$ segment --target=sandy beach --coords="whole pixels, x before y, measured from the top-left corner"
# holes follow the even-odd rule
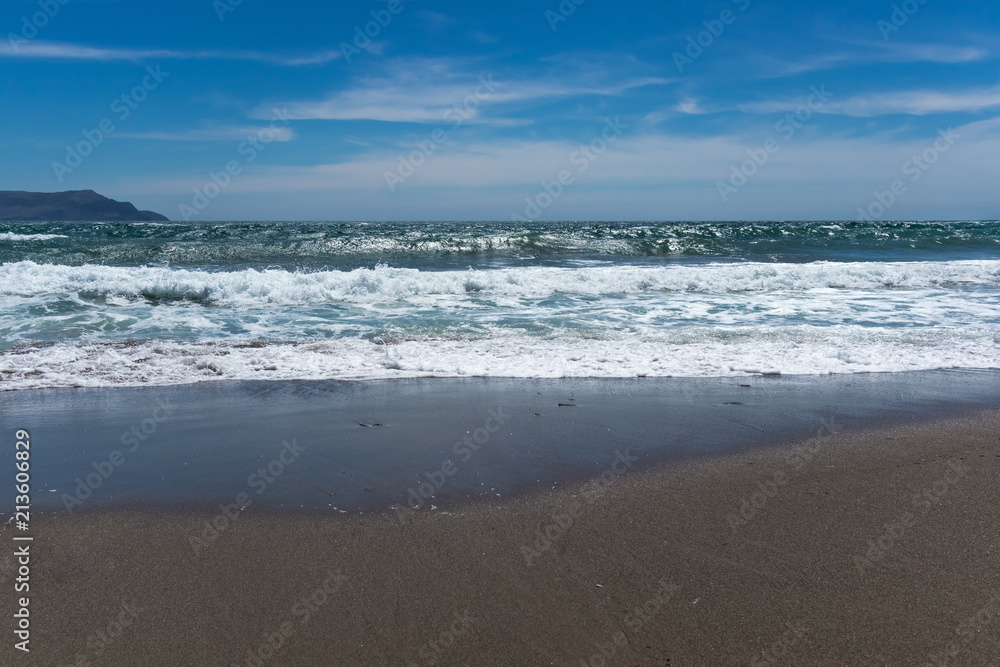
[[[452,511],[327,516],[230,510],[208,507],[202,512],[112,509],[43,515],[32,524],[32,653],[16,655],[17,664],[60,665],[731,665],[995,665],[1000,634],[1000,511],[995,500],[1000,476],[1000,411],[980,409],[966,416],[859,430],[831,427],[781,445],[665,462],[633,472],[628,456],[607,459],[604,471],[555,490],[461,504]],[[14,560],[8,551],[3,563],[5,609],[10,607]],[[1,662],[14,665],[12,642],[7,641]],[[12,637],[12,615],[4,614],[4,636]]]

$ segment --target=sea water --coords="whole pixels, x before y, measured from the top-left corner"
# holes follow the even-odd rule
[[[1000,223],[993,221],[962,222],[580,223],[0,223],[0,390],[46,387],[164,385],[223,379],[372,379],[429,377],[693,377],[890,372],[939,369],[1000,369]]]

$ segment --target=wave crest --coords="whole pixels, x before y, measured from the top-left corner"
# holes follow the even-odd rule
[[[31,241],[45,241],[63,238],[69,238],[68,236],[59,234],[21,234],[10,232],[0,233],[0,241],[24,242]]]
[[[868,262],[850,263],[818,262],[806,264],[744,263],[649,267],[639,266],[533,267],[456,271],[426,271],[385,266],[342,271],[292,272],[278,269],[219,272],[153,267],[63,266],[25,261],[0,265],[0,296],[93,295],[162,301],[183,300],[220,306],[241,307],[337,303],[375,303],[445,295],[454,296],[544,298],[557,294],[596,296],[666,292],[727,293],[823,290],[936,289],[1000,285],[1000,260],[970,260],[954,262]]]

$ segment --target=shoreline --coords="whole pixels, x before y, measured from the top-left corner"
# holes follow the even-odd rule
[[[834,427],[851,430],[926,421],[1000,406],[1000,373],[985,371],[936,371],[888,375],[727,378],[508,380],[397,380],[377,382],[241,382],[116,389],[39,390],[3,395],[4,415],[13,428],[27,428],[38,450],[32,457],[36,512],[85,512],[105,508],[201,509],[234,503],[264,512],[364,515],[396,510],[443,511],[482,499],[501,501],[591,478],[627,455],[629,472],[671,462],[745,452],[813,437]],[[0,455],[12,467],[12,451]]]
[[[511,380],[489,379],[364,382],[235,382],[140,388],[45,390],[3,396],[4,416],[14,428],[28,429],[39,452],[32,457],[36,512],[83,512],[104,508],[200,509],[235,502],[259,512],[365,514],[394,510],[443,511],[475,500],[512,498],[582,480],[602,472],[627,451],[629,471],[708,455],[737,453],[809,438],[832,428],[860,429],[930,420],[1000,406],[1000,372],[934,371],[915,374],[730,378]],[[12,467],[12,451],[0,455]]]
[[[955,665],[989,664],[1000,644],[1000,572],[995,568],[1000,516],[995,500],[1000,474],[1000,410],[993,408],[969,416],[831,433],[790,443],[651,465],[591,489],[578,483],[497,502],[475,501],[450,514],[415,513],[402,523],[386,514],[324,518],[248,512],[196,553],[189,540],[199,517],[180,512],[111,510],[36,518],[32,580],[33,652],[11,664],[121,664],[228,664],[305,664],[553,664],[557,665],[642,664],[926,664],[936,658]],[[6,577],[13,558],[2,561]]]
[[[206,377],[187,382],[101,385],[47,386],[16,388],[0,388],[0,397],[34,392],[109,391],[147,389],[172,389],[213,386],[301,384],[305,385],[332,384],[391,384],[413,382],[524,382],[554,383],[567,382],[603,382],[734,381],[767,380],[777,378],[788,380],[802,380],[827,378],[880,377],[949,373],[987,374],[1000,372],[1000,368],[984,367],[955,367],[907,370],[893,370],[811,373],[755,372],[751,374],[698,376],[675,375],[655,376],[582,376],[541,377],[460,375],[398,377],[318,379],[314,378],[265,379],[219,378]],[[106,343],[113,346],[120,343]]]

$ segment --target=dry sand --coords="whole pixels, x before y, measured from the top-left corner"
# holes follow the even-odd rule
[[[343,518],[265,515],[247,511],[195,552],[191,540],[219,510],[201,515],[112,511],[35,519],[32,551],[30,655],[13,650],[12,548],[2,560],[3,645],[0,663],[7,665],[606,665],[1000,665],[1000,410],[971,417],[836,435],[785,446],[671,464],[520,499],[464,506],[451,514],[419,513],[402,523],[394,514]],[[9,529],[0,538],[11,545]]]

